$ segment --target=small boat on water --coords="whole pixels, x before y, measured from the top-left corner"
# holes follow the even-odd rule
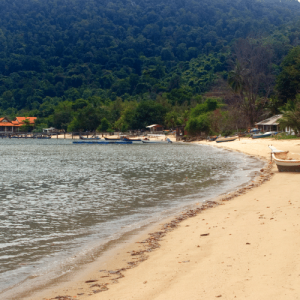
[[[268,146],[272,151],[272,158],[275,162],[277,166],[279,172],[300,172],[300,157],[296,159],[290,155],[288,151],[279,150],[272,146]]]
[[[148,144],[168,144],[173,142],[168,138],[165,140],[145,140],[147,139],[142,140],[143,143]]]
[[[237,139],[238,137],[239,136],[235,136],[233,137],[221,137],[216,139],[216,143],[225,142],[233,141]]]

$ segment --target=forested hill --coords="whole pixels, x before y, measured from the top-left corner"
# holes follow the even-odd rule
[[[78,0],[0,0],[0,108],[2,114],[12,115],[21,110],[45,118],[53,115],[55,107],[61,102],[67,100],[73,102],[81,98],[87,100],[98,97],[98,102],[113,101],[120,97],[124,100],[134,101],[149,97],[155,100],[157,95],[167,92],[167,99],[171,105],[181,105],[193,97],[207,91],[217,76],[225,78],[228,70],[226,62],[231,50],[231,46],[236,39],[250,37],[270,37],[269,43],[273,43],[278,65],[291,46],[298,44],[300,37],[297,24],[300,14],[300,5],[298,1],[202,0],[159,0],[144,1],[132,0],[126,1]],[[115,122],[117,117],[110,116],[110,122]]]

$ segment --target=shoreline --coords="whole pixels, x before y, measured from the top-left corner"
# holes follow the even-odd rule
[[[163,212],[160,218],[156,217],[152,218],[146,223],[139,228],[126,232],[117,238],[103,244],[103,246],[99,246],[96,251],[92,251],[94,255],[97,259],[92,262],[88,259],[83,259],[80,263],[76,263],[75,269],[70,272],[74,274],[65,274],[51,280],[43,281],[43,278],[38,279],[38,283],[23,292],[18,292],[18,285],[12,288],[7,289],[8,296],[5,292],[5,299],[43,299],[45,294],[49,299],[49,294],[53,298],[63,293],[58,292],[56,295],[52,290],[56,290],[56,286],[60,286],[59,290],[64,289],[69,290],[68,285],[71,282],[76,281],[80,286],[86,279],[82,276],[76,276],[80,273],[88,274],[90,271],[99,275],[99,268],[95,265],[110,265],[104,259],[108,257],[109,260],[115,260],[113,255],[118,255],[117,250],[122,248],[128,244],[131,252],[132,245],[144,239],[148,239],[148,234],[154,233],[160,230],[161,225],[167,222],[173,222],[178,223],[178,216],[183,212],[190,215],[200,211],[207,206],[213,203],[212,199],[225,195],[245,186],[255,177],[262,165],[258,160],[245,159],[248,161],[246,169],[241,170],[252,170],[247,167],[254,168],[253,171],[248,172],[246,182],[237,185],[224,190],[220,195],[220,191],[214,195],[208,195],[204,199],[200,198],[189,204],[185,204],[180,207],[169,209]],[[124,256],[117,265],[114,261],[112,266],[116,266],[116,269],[120,269],[119,266],[128,267],[127,263],[129,263],[132,259],[132,255],[125,255],[126,263],[123,263]],[[153,245],[142,253],[147,253],[154,250]],[[231,151],[225,150],[220,153],[233,152]],[[16,290],[13,297],[10,292]],[[134,259],[137,259],[138,255],[134,254]],[[69,257],[73,260],[76,255]],[[111,268],[110,266],[109,271],[116,271]],[[79,299],[83,299],[77,295],[74,294]],[[139,253],[140,249],[134,249]],[[107,276],[111,274],[100,274]],[[203,207],[198,207],[204,203]],[[199,147],[195,146],[193,147],[196,149]],[[46,295],[43,291],[47,291]],[[143,260],[145,258],[138,258]],[[94,268],[96,268],[95,273]]]
[[[70,297],[60,299],[83,299],[87,298],[92,299],[119,299],[118,294],[123,296],[123,289],[128,290],[128,282],[135,291],[135,281],[132,273],[141,273],[141,267],[133,268],[132,267],[139,264],[134,261],[142,262],[144,267],[150,263],[150,271],[153,272],[153,256],[161,256],[163,251],[161,248],[166,246],[166,240],[170,240],[171,235],[177,235],[182,229],[183,224],[192,220],[198,219],[205,215],[210,211],[214,211],[226,204],[234,202],[234,201],[226,202],[231,199],[235,200],[239,200],[239,196],[247,195],[253,187],[257,187],[266,182],[270,179],[271,173],[277,173],[273,166],[270,164],[264,167],[264,172],[256,178],[256,182],[250,182],[248,186],[242,188],[226,196],[222,195],[214,201],[207,201],[207,207],[199,208],[186,214],[185,217],[178,216],[172,219],[168,223],[163,225],[165,232],[160,229],[161,225],[155,224],[153,229],[156,228],[156,232],[147,235],[148,230],[142,234],[142,243],[139,243],[141,236],[139,235],[135,237],[122,250],[122,244],[107,257],[100,259],[104,265],[117,267],[115,269],[111,268],[105,272],[101,272],[102,280],[94,278],[97,274],[99,278],[99,269],[97,264],[101,261],[96,261],[92,263],[97,270],[94,272],[85,272],[84,276],[88,276],[86,281],[90,280],[90,282],[79,282],[83,277],[76,282],[76,279],[71,282],[68,282],[63,286],[55,288],[56,292],[49,294],[47,290],[43,290],[35,295],[23,299],[52,299],[60,295],[70,295]],[[234,144],[218,145],[214,146],[236,151],[245,152],[230,146],[239,143],[229,142]],[[108,275],[111,283],[117,283],[116,280],[120,280],[118,284],[107,284]],[[141,244],[147,244],[149,247],[143,250]],[[156,299],[156,297],[146,295],[146,299]],[[116,260],[115,255],[118,250],[120,255]],[[201,144],[213,145],[212,143],[206,142],[202,142]],[[181,262],[188,265],[191,260]],[[210,207],[215,207],[215,210],[206,210]],[[267,159],[266,155],[262,155],[260,158]],[[130,257],[132,264],[127,265]],[[247,155],[254,155],[251,150]],[[87,288],[77,287],[79,284]],[[147,280],[141,284],[147,285]],[[169,298],[160,298],[164,300]],[[125,279],[127,284],[124,285]],[[152,252],[155,248],[157,250]],[[127,299],[126,297],[121,299]]]

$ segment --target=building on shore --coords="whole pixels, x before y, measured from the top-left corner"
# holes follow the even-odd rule
[[[26,125],[27,122],[29,126],[34,126],[36,118],[37,117],[17,117],[13,120],[10,120],[10,119],[6,117],[2,117],[1,119],[0,117],[0,132],[9,132],[13,133],[14,132],[18,132],[21,126]]]
[[[60,132],[60,131],[53,127],[49,127],[51,128],[43,128],[43,133],[49,134],[53,133],[57,133]],[[61,131],[64,132],[64,131],[65,130]]]
[[[255,124],[258,129],[263,132],[267,132],[274,131],[278,132],[280,130],[279,128],[279,124],[278,120],[282,117],[282,114],[277,114],[279,115],[275,115],[267,119],[261,121]]]
[[[265,132],[274,131],[278,132],[280,131],[279,124],[278,120],[284,115],[281,114],[277,114],[279,115],[275,115],[269,118],[259,122],[255,124],[259,131]],[[287,133],[288,134],[294,135],[295,134],[294,130],[289,127],[287,127],[283,130],[282,131]]]
[[[155,124],[151,125],[145,127],[151,130],[149,131],[151,132],[162,132],[164,128],[163,127],[163,126],[158,124]]]

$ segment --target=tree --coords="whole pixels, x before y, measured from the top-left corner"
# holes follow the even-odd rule
[[[148,100],[150,101],[144,101],[139,104],[135,112],[134,117],[132,121],[131,128],[134,129],[143,129],[147,126],[153,124],[162,124],[164,120],[167,110],[165,107],[158,103],[152,102],[154,101]]]
[[[236,43],[234,51],[235,61],[235,65],[232,71],[229,72],[228,79],[228,83],[232,89],[238,96],[240,101],[239,103],[248,119],[249,125],[253,126],[258,116],[258,107],[257,103],[259,99],[266,99],[269,95],[272,89],[274,78],[271,67],[272,52],[270,48],[261,44],[261,42],[241,39]]]
[[[191,109],[190,116],[189,120],[188,120],[185,128],[189,133],[190,134],[194,135],[199,134],[203,132],[207,134],[211,131],[211,112],[215,111],[220,105],[217,100],[212,98],[208,98],[204,103],[200,104],[198,104],[195,108]]]
[[[53,118],[53,126],[58,129],[62,129],[67,130],[68,125],[72,119],[73,117],[73,111],[69,109],[65,109],[67,110],[58,111],[54,113]]]
[[[180,121],[178,117],[178,113],[174,112],[176,111],[170,111],[172,112],[168,112],[165,116],[165,123],[168,128],[172,128],[172,129],[177,125],[181,122]]]
[[[202,114],[212,111],[216,110],[220,105],[217,100],[217,99],[212,98],[208,98],[204,103],[197,104],[197,106],[190,111],[190,116],[191,118],[195,118]]]
[[[300,45],[291,49],[288,54],[284,59],[281,65],[282,70],[277,78],[277,82],[276,87],[279,94],[280,99],[285,103],[289,100],[294,100],[299,92],[300,94]]]
[[[33,125],[31,123],[30,125],[30,120],[28,119],[24,119],[22,123],[23,123],[20,127],[20,131],[23,132],[28,132],[32,130],[33,129]]]
[[[55,112],[53,116],[53,126],[58,129],[62,129],[67,130],[68,125],[71,121],[73,117],[72,102],[66,101],[60,103],[59,104],[56,108]]]
[[[9,108],[10,107],[14,107],[15,103],[15,101],[13,93],[9,90],[3,93],[1,98],[0,99],[0,103],[2,108],[5,109]]]
[[[68,130],[75,131],[95,131],[96,129],[100,124],[105,115],[107,116],[108,115],[106,111],[105,111],[101,108],[100,107],[96,108],[89,104],[89,105],[80,110],[76,113],[69,126],[68,125]]]
[[[194,118],[189,119],[185,128],[190,134],[194,135],[199,134],[202,132],[206,133],[207,135],[210,131],[210,126],[209,113],[206,113]]]
[[[291,127],[289,128],[293,129],[296,134],[299,134],[300,130],[300,99],[299,95],[297,100],[296,98],[296,103],[291,103],[286,105],[287,110],[285,111],[283,111],[283,115],[282,118],[279,119],[279,124],[281,129],[285,129],[287,127]]]
[[[111,127],[111,125],[105,117],[101,120],[101,123],[97,129],[97,131],[103,132],[107,132]]]

